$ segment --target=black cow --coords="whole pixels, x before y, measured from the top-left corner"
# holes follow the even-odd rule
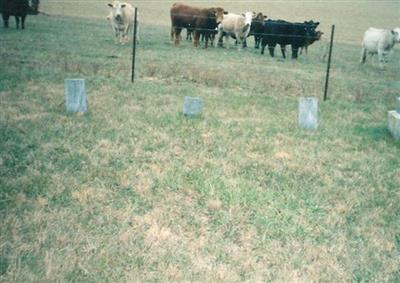
[[[262,37],[263,29],[263,24],[267,16],[260,12],[261,13],[257,13],[256,17],[252,20],[250,31],[248,36],[254,36],[255,46],[256,50],[257,49],[259,48]]]
[[[0,0],[0,11],[2,15],[4,26],[7,29],[9,25],[8,21],[10,16],[15,16],[16,24],[16,28],[19,29],[20,19],[21,21],[21,28],[24,29],[25,27],[25,20],[26,16],[29,11],[29,0]]]
[[[298,55],[298,51],[300,47],[306,46],[310,39],[317,36],[315,30],[319,23],[320,22],[307,21],[303,23],[292,23],[282,20],[272,20],[268,19],[270,20],[264,21],[263,27],[262,42],[261,54],[264,54],[264,49],[267,44],[271,56],[274,57],[274,50],[276,45],[279,44],[280,45],[283,58],[286,58],[285,51],[287,45],[291,45],[292,49],[292,58],[297,59]]]

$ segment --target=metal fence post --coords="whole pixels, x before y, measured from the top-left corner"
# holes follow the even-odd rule
[[[334,33],[335,29],[335,25],[332,25],[331,34],[330,43],[328,59],[327,68],[326,79],[325,84],[324,97],[324,101],[326,101],[327,97],[328,86],[329,80],[330,67],[331,63],[331,58],[333,43]]]
[[[134,22],[133,39],[132,59],[132,63],[131,78],[131,82],[134,83],[135,64],[136,50],[136,44],[137,26],[137,7],[135,7]]]

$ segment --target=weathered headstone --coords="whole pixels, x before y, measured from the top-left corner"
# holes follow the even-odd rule
[[[85,113],[87,110],[87,100],[85,88],[85,80],[83,79],[65,79],[65,93],[66,109],[68,113],[74,113],[78,112],[81,113]]]
[[[201,113],[203,109],[203,102],[202,98],[198,97],[192,97],[186,96],[184,100],[183,109],[183,114],[186,116],[195,116],[201,114]]]
[[[395,140],[400,140],[400,97],[397,97],[396,102],[397,102],[396,109],[397,110],[389,111],[388,112],[388,128]]]
[[[299,102],[299,114],[298,119],[299,123],[299,127],[303,129],[310,129],[314,130],[317,129],[318,125],[318,99],[314,97],[300,97]]]

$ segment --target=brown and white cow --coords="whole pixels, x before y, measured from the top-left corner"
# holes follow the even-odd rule
[[[110,20],[112,28],[115,34],[115,42],[123,44],[129,41],[129,37],[132,32],[133,27],[134,23],[134,9],[131,4],[117,1],[112,1],[114,2],[107,4],[110,8],[110,12],[108,16],[107,15],[107,20]],[[137,32],[138,35],[138,29]]]
[[[180,41],[180,34],[183,28],[193,30],[194,34],[193,39],[193,46],[197,48],[199,40],[201,34],[203,34],[205,38],[205,48],[208,48],[208,43],[210,36],[215,30],[219,23],[223,20],[224,14],[224,9],[219,7],[215,8],[201,8],[190,6],[184,5],[179,3],[175,3],[171,8],[170,12],[171,16],[171,37],[174,41],[176,46],[178,46]]]
[[[248,12],[239,15],[237,14],[229,13],[225,15],[223,21],[218,25],[218,29],[217,42],[220,42],[222,37],[225,36],[225,40],[228,48],[228,42],[230,36],[234,37],[237,41],[238,45],[238,48],[240,51],[250,31],[252,20],[255,16],[255,12]]]

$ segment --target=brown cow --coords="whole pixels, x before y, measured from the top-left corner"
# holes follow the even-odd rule
[[[218,25],[223,19],[224,9],[219,7],[217,8],[201,8],[184,5],[179,3],[174,3],[170,10],[171,16],[171,38],[174,39],[175,46],[179,45],[181,29],[186,28],[194,31],[193,42],[193,46],[197,48],[198,44],[200,35],[203,34],[205,38],[205,48],[209,47],[208,46],[208,41],[211,35],[215,30]]]

